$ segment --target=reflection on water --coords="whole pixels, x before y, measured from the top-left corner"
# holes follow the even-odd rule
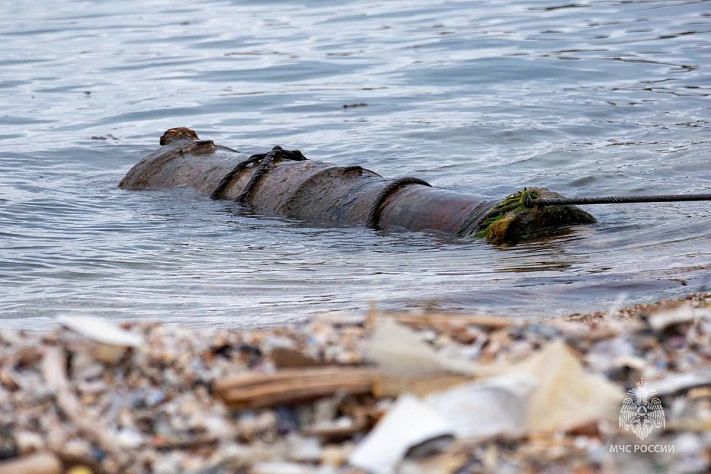
[[[495,1],[341,2],[198,2],[186,7],[162,0],[91,4],[68,0],[48,9],[36,2],[13,3],[1,20],[0,84],[0,313],[10,324],[30,327],[58,313],[89,312],[123,318],[156,318],[199,325],[248,325],[297,320],[316,310],[362,311],[370,300],[385,308],[434,308],[529,315],[605,309],[623,293],[636,302],[701,290],[710,284],[709,203],[590,206],[600,223],[516,246],[498,248],[426,232],[375,232],[353,227],[325,227],[251,214],[231,203],[215,202],[189,192],[126,192],[115,187],[128,168],[153,149],[165,128],[187,126],[220,143],[252,154],[278,144],[302,150],[309,158],[367,167],[385,176],[418,176],[437,186],[498,198],[527,185],[546,186],[565,195],[627,195],[708,192],[711,187],[709,97],[709,1],[565,2],[546,0]]]

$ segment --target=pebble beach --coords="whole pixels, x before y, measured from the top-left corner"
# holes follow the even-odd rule
[[[595,313],[536,319],[430,313],[385,313],[373,308],[364,316],[341,313],[318,314],[304,324],[253,330],[199,329],[149,322],[115,324],[99,318],[60,318],[54,327],[37,331],[2,330],[0,343],[0,474],[178,473],[328,474],[345,473],[536,473],[707,472],[711,462],[711,293]]]

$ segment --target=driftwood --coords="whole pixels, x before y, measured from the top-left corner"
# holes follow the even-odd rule
[[[120,448],[120,443],[107,427],[98,419],[88,414],[77,397],[73,393],[70,387],[66,372],[67,360],[64,349],[60,347],[49,347],[46,351],[42,363],[42,373],[47,385],[54,393],[58,407],[88,438],[103,450],[111,455],[123,465],[130,459],[127,453]]]
[[[451,326],[462,326],[469,325],[480,326],[489,330],[505,328],[519,324],[521,322],[508,317],[475,315],[456,315],[456,317],[446,314],[415,314],[400,313],[392,315],[388,314],[386,316],[392,318],[399,322],[410,325],[432,325],[445,324]]]
[[[227,377],[215,382],[214,387],[215,394],[233,408],[260,408],[306,401],[312,399],[340,394],[360,394],[373,393],[376,397],[395,396],[407,392],[422,396],[469,381],[472,377],[453,374],[439,373],[408,377],[393,376],[382,373],[373,368],[340,366],[329,366],[325,367],[310,367],[299,369],[287,369],[269,374],[248,373]]]
[[[214,386],[215,394],[231,406],[237,408],[257,408],[299,402],[332,395],[336,393],[353,394],[371,393],[372,389],[374,371],[369,368],[357,368],[334,366],[299,369],[289,369],[270,374],[262,374],[248,373],[230,377],[217,381]]]
[[[443,373],[439,374],[424,375],[411,377],[402,377],[380,374],[376,375],[373,380],[373,393],[376,398],[389,397],[396,397],[403,393],[409,393],[419,397],[424,397],[432,393],[438,392],[471,381],[473,377],[464,375]]]

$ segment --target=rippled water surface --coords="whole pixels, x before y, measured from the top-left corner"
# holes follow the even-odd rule
[[[277,144],[302,150],[309,158],[345,165],[359,164],[386,176],[418,176],[437,186],[498,198],[526,185],[544,186],[569,196],[711,193],[711,1],[572,1],[568,0],[414,1],[199,1],[188,3],[153,0],[110,2],[64,0],[51,5],[36,1],[4,2],[0,23],[0,314],[7,325],[32,327],[59,313],[90,313],[122,318],[156,318],[199,325],[239,326],[297,320],[317,310],[364,311],[370,300],[389,310],[436,306],[445,310],[530,315],[606,309],[624,293],[628,301],[644,301],[706,289],[711,283],[711,202],[588,207],[600,222],[553,238],[505,248],[428,233],[378,232],[352,227],[313,227],[300,222],[248,215],[228,202],[215,202],[187,191],[129,192],[115,186],[134,163],[157,147],[159,135],[169,127],[188,126],[215,142],[255,154]]]

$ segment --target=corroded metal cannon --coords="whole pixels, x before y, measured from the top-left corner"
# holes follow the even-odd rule
[[[180,187],[190,187],[215,199],[230,199],[248,204],[258,213],[283,215],[305,220],[332,221],[366,225],[372,228],[403,228],[411,230],[436,230],[464,237],[473,236],[485,238],[492,243],[515,242],[550,232],[561,226],[596,222],[592,215],[574,206],[525,207],[524,200],[534,198],[552,198],[560,195],[542,188],[528,188],[511,195],[500,201],[488,201],[471,195],[435,188],[417,178],[388,179],[359,166],[344,167],[322,162],[308,160],[298,151],[288,151],[275,146],[269,153],[249,156],[207,140],[200,140],[195,132],[186,128],[173,128],[165,132],[160,141],[162,147],[139,162],[126,175],[118,186],[128,189],[158,189]]]

